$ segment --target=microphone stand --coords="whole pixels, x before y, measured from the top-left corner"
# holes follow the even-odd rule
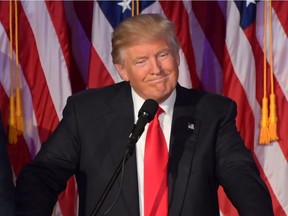
[[[112,176],[100,198],[97,204],[94,208],[92,212],[91,216],[96,216],[105,200],[115,182],[121,171],[123,167],[122,165],[125,164],[132,155],[134,151],[136,142],[138,141],[138,138],[132,136],[130,137],[129,138],[129,143],[124,152],[124,154],[122,158]]]

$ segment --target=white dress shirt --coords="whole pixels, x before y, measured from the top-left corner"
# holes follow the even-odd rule
[[[140,216],[144,216],[144,161],[145,143],[146,135],[147,133],[148,123],[145,128],[143,133],[136,144],[136,152],[137,168],[138,184],[139,198]],[[176,90],[174,90],[168,99],[159,105],[164,111],[166,113],[162,113],[159,117],[160,125],[163,131],[167,145],[168,153],[169,151],[169,144],[170,138],[171,128],[173,113],[174,104],[176,99]],[[138,119],[138,113],[143,104],[145,100],[140,97],[132,88],[132,96],[134,108],[134,114],[135,124]]]

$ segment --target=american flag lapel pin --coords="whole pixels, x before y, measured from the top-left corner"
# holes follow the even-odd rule
[[[190,130],[194,130],[194,124],[189,122],[188,121],[187,129]]]

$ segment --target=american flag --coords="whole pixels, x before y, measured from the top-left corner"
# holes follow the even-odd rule
[[[25,164],[33,159],[43,143],[59,123],[68,96],[86,88],[100,87],[121,81],[111,59],[111,33],[121,20],[138,13],[161,13],[175,23],[177,35],[182,48],[180,52],[181,59],[179,83],[183,86],[197,88],[225,95],[235,100],[238,106],[237,126],[248,148],[252,151],[261,174],[270,191],[275,215],[280,216],[288,215],[288,47],[288,1],[273,1],[271,7],[265,13],[263,0],[257,3],[253,0],[239,1],[148,1],[133,0],[112,1],[16,1],[0,1],[0,106],[8,136],[8,121],[10,112],[9,97],[15,95],[15,87],[21,87],[24,133],[17,136],[17,143],[7,146],[15,179]],[[277,132],[279,139],[266,145],[259,144],[260,125],[262,109],[262,99],[266,89],[268,97],[272,89],[276,96]],[[60,195],[53,214],[66,216],[77,215],[77,187],[73,176],[69,181],[65,191]],[[221,215],[233,216],[238,214],[221,187],[219,193]],[[267,65],[267,77],[263,74]],[[263,84],[266,79],[267,87]]]

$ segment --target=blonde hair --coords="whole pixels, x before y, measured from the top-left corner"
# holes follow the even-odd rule
[[[123,63],[123,59],[122,50],[132,45],[157,39],[162,39],[162,38],[166,39],[169,44],[174,52],[178,52],[180,46],[177,38],[174,31],[174,24],[165,18],[158,14],[141,14],[136,16],[129,18],[122,22],[115,30],[112,35],[112,50],[111,54],[112,56],[112,60],[114,64],[119,64]]]

